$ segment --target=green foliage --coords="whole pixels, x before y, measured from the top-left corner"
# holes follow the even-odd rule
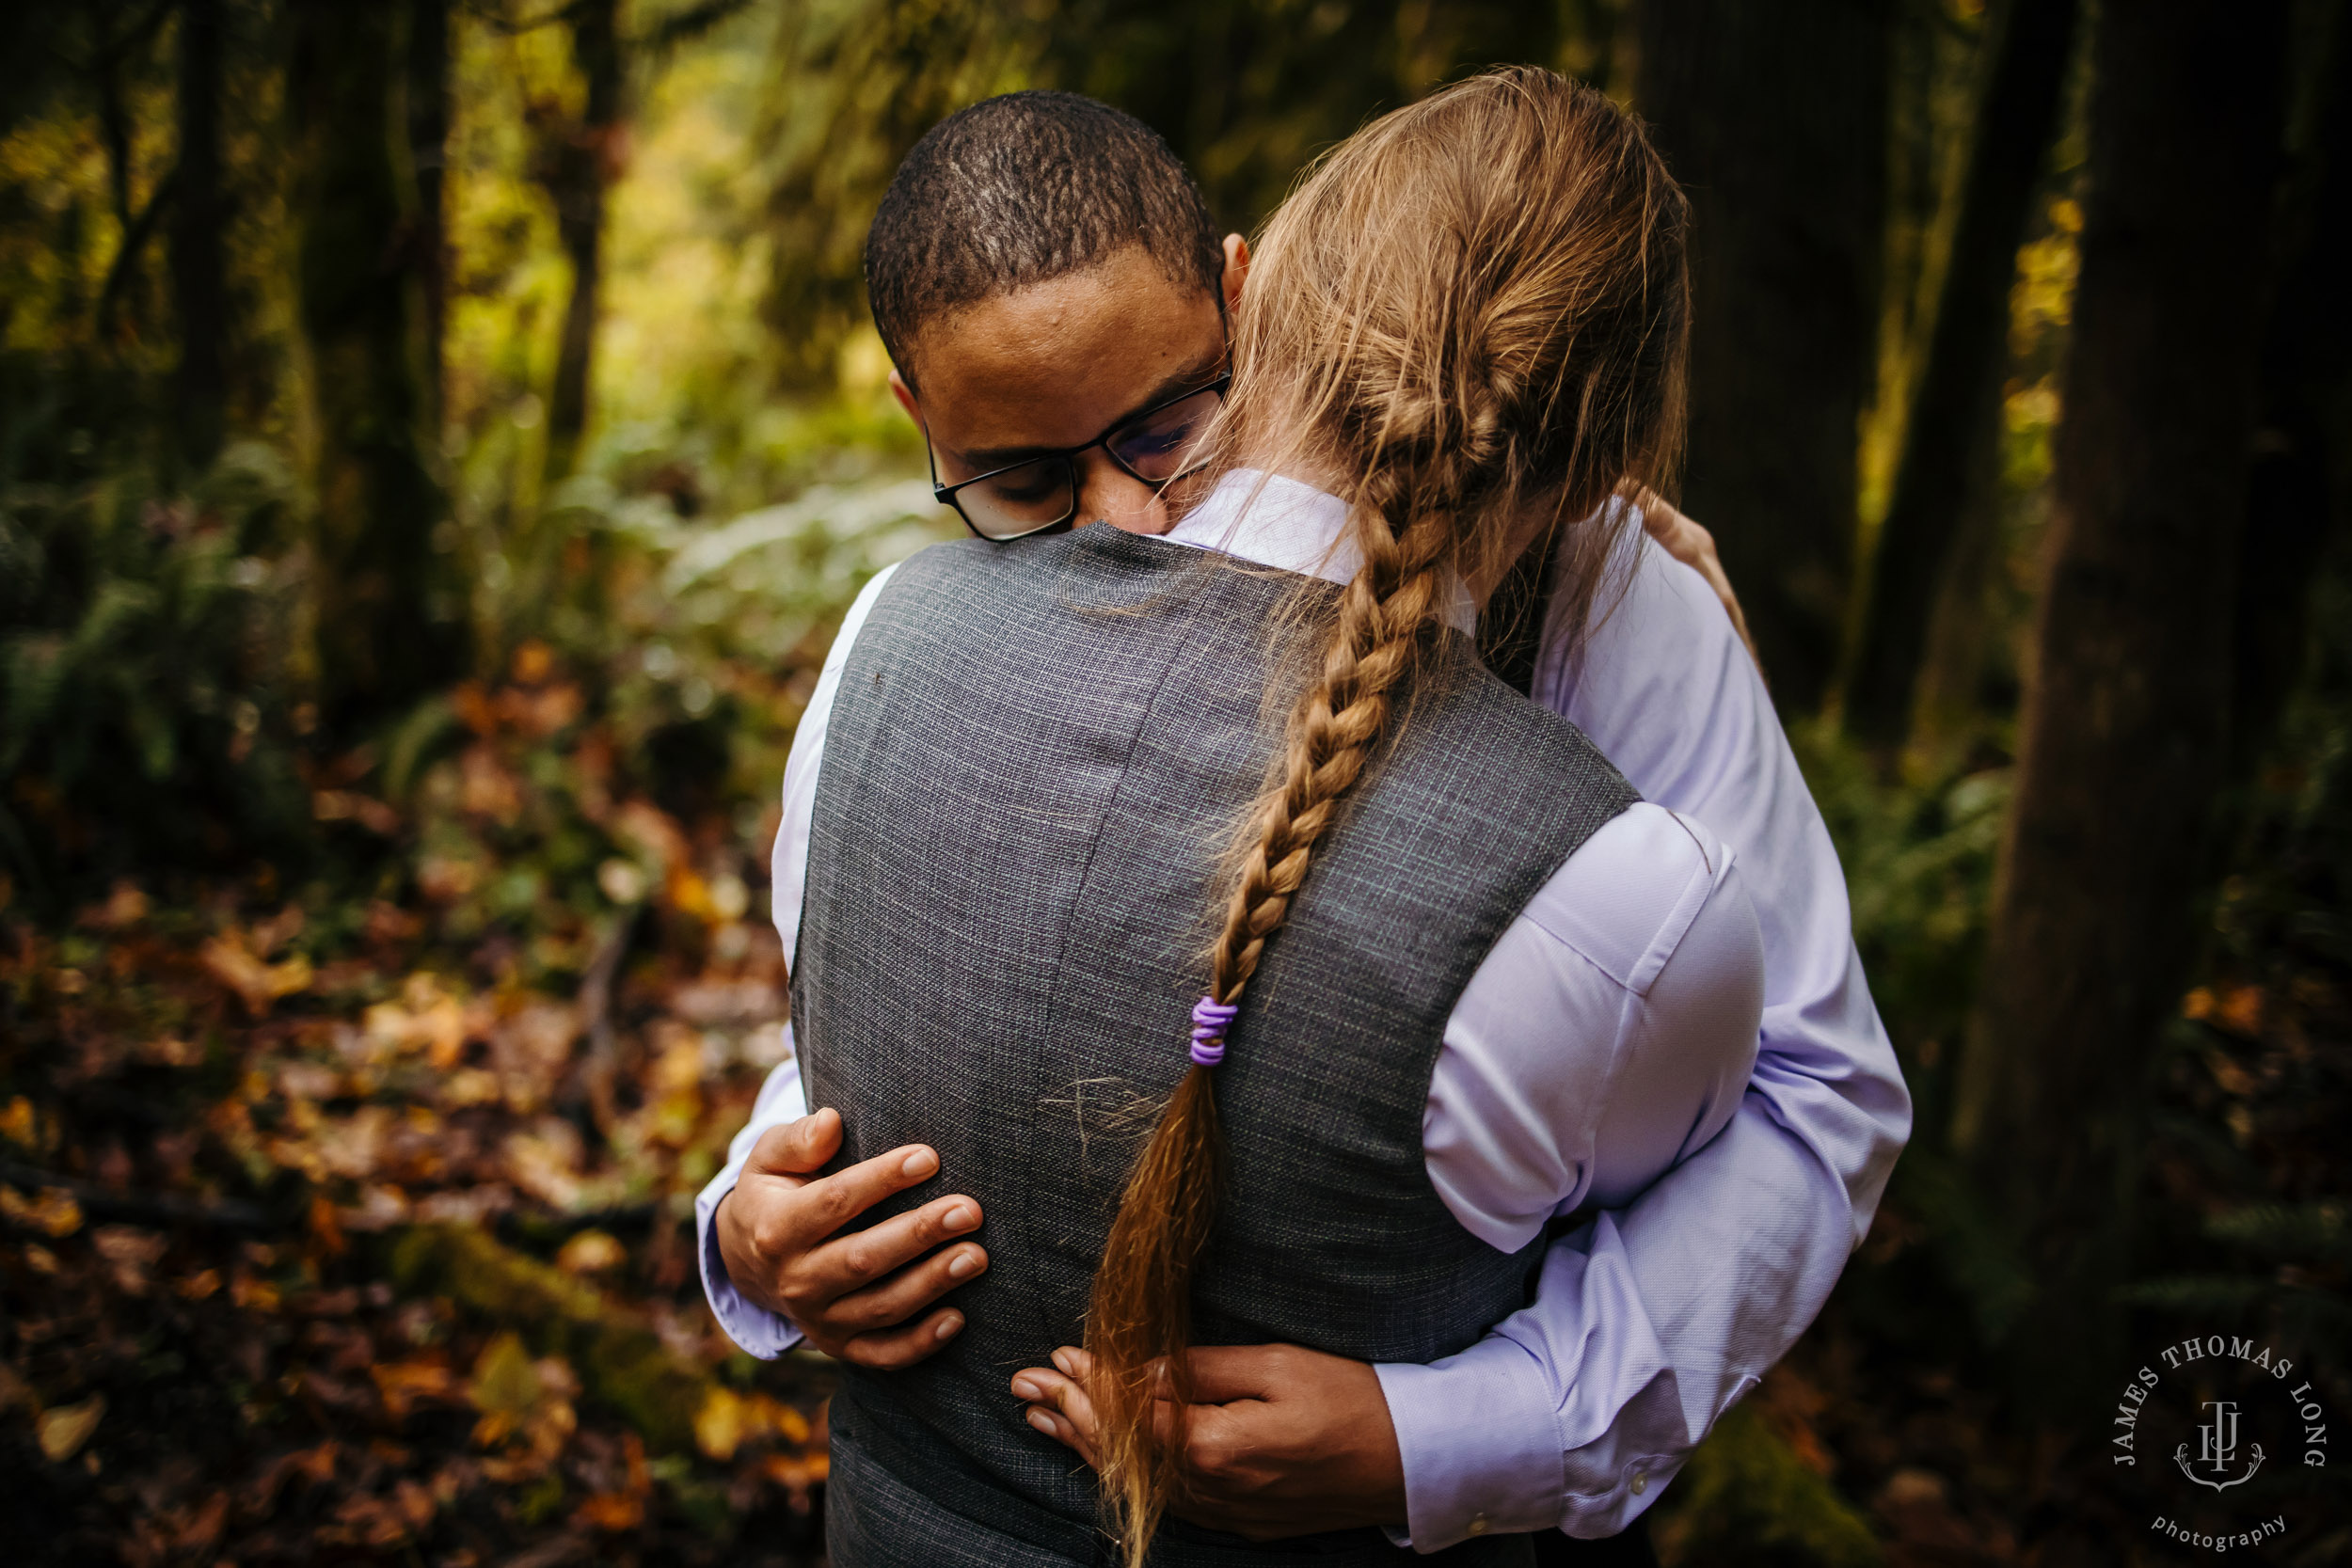
[[[2010,786],[2010,768],[1962,763],[1936,773],[1889,784],[1870,758],[1824,722],[1797,727],[1791,737],[1846,871],[1856,941],[1874,999],[1893,1036],[1917,1104],[1915,1148],[1938,1147],[1948,1108],[1948,1086],[1983,953],[1991,879]]]
[[[1670,1564],[1724,1565],[1727,1568],[1869,1568],[1883,1560],[1880,1544],[1868,1524],[1828,1481],[1774,1433],[1751,1400],[1728,1411],[1685,1465],[1662,1511],[1658,1538],[1661,1560]]]
[[[233,449],[185,496],[161,491],[139,467],[81,467],[49,479],[0,471],[0,593],[8,620],[0,641],[0,776],[12,782],[0,805],[0,855],[35,894],[154,863],[230,866],[250,858],[297,857],[307,837],[310,801],[296,771],[297,731],[306,720],[294,635],[303,566],[277,547],[296,493],[285,467],[268,449],[251,443]]]
[[[479,1230],[458,1226],[423,1226],[407,1230],[393,1245],[392,1274],[405,1289],[426,1295],[446,1295],[468,1313],[521,1330],[540,1352],[567,1355],[582,1371],[590,1394],[622,1413],[657,1451],[688,1451],[693,1448],[693,1420],[712,1384],[702,1369],[670,1354],[653,1330],[624,1307],[557,1270],[502,1245]],[[504,1388],[532,1375],[518,1350],[491,1363]]]

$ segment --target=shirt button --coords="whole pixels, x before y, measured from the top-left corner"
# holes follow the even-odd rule
[[[1637,1471],[1632,1474],[1629,1483],[1629,1490],[1631,1494],[1638,1497],[1644,1494],[1646,1488],[1646,1475],[1643,1472]]]
[[[1469,1525],[1467,1533],[1471,1536],[1481,1536],[1490,1528],[1486,1517],[1483,1513],[1474,1516]]]

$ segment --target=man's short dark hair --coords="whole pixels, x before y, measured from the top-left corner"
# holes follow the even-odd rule
[[[908,353],[918,327],[939,313],[1093,265],[1130,246],[1140,245],[1171,282],[1220,289],[1223,254],[1205,202],[1190,173],[1160,135],[1136,118],[1087,97],[1059,91],[1022,91],[983,101],[942,120],[921,138],[902,162],[880,205],[865,247],[865,270],[875,324],[895,364],[912,381]]]

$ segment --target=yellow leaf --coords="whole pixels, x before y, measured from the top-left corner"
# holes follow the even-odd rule
[[[665,890],[668,900],[675,910],[711,924],[723,923],[712,898],[709,886],[700,875],[685,865],[672,866]]]
[[[810,1439],[811,1430],[808,1421],[797,1409],[768,1398],[759,1395],[769,1429],[794,1448],[804,1444]]]
[[[60,1188],[45,1188],[35,1197],[28,1199],[12,1187],[0,1184],[0,1217],[56,1238],[71,1235],[81,1227],[84,1219],[77,1202],[70,1192]]]
[[[250,951],[243,934],[233,930],[206,943],[199,956],[207,971],[239,996],[251,1015],[259,1019],[275,1000],[308,990],[315,976],[309,958],[299,953],[278,964],[268,964]]]
[[[10,1101],[5,1110],[0,1112],[0,1135],[22,1147],[34,1148],[38,1135],[35,1111],[30,1101],[24,1096],[17,1096]]]
[[[771,1454],[762,1461],[761,1472],[771,1481],[795,1493],[805,1494],[811,1487],[825,1483],[829,1471],[829,1455],[819,1452],[813,1454]]]
[[[693,1421],[697,1445],[707,1457],[720,1462],[729,1462],[750,1431],[752,1412],[743,1399],[728,1388],[713,1386]]]
[[[565,1243],[557,1255],[556,1261],[560,1269],[572,1274],[594,1274],[618,1267],[627,1261],[627,1253],[621,1243],[607,1233],[593,1229],[580,1232]]]
[[[518,1418],[526,1414],[537,1403],[543,1391],[539,1372],[517,1336],[510,1332],[498,1336],[483,1352],[475,1365],[468,1392],[476,1408],[486,1414],[501,1413]]]
[[[62,1462],[80,1450],[95,1432],[104,1413],[106,1401],[103,1395],[94,1395],[89,1399],[72,1405],[56,1407],[43,1413],[37,1422],[38,1439],[43,1454],[53,1462]]]

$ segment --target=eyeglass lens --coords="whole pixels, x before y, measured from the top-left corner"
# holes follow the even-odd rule
[[[1048,528],[1068,518],[1076,510],[1075,466],[1070,457],[1057,455],[1019,466],[958,488],[956,500],[976,530],[990,538],[1009,538]],[[1104,444],[1118,462],[1145,483],[1162,483],[1183,475],[1200,461],[1203,438],[1222,402],[1218,390],[1205,389],[1147,414],[1112,434]]]
[[[1164,483],[1184,474],[1198,460],[1202,440],[1222,402],[1217,390],[1203,390],[1150,413],[1114,434],[1106,443],[1113,455],[1134,474],[1149,483]]]
[[[1009,538],[1053,526],[1070,516],[1075,507],[1073,467],[1069,457],[1054,456],[1011,468],[959,488],[955,499],[977,531],[990,538]]]

